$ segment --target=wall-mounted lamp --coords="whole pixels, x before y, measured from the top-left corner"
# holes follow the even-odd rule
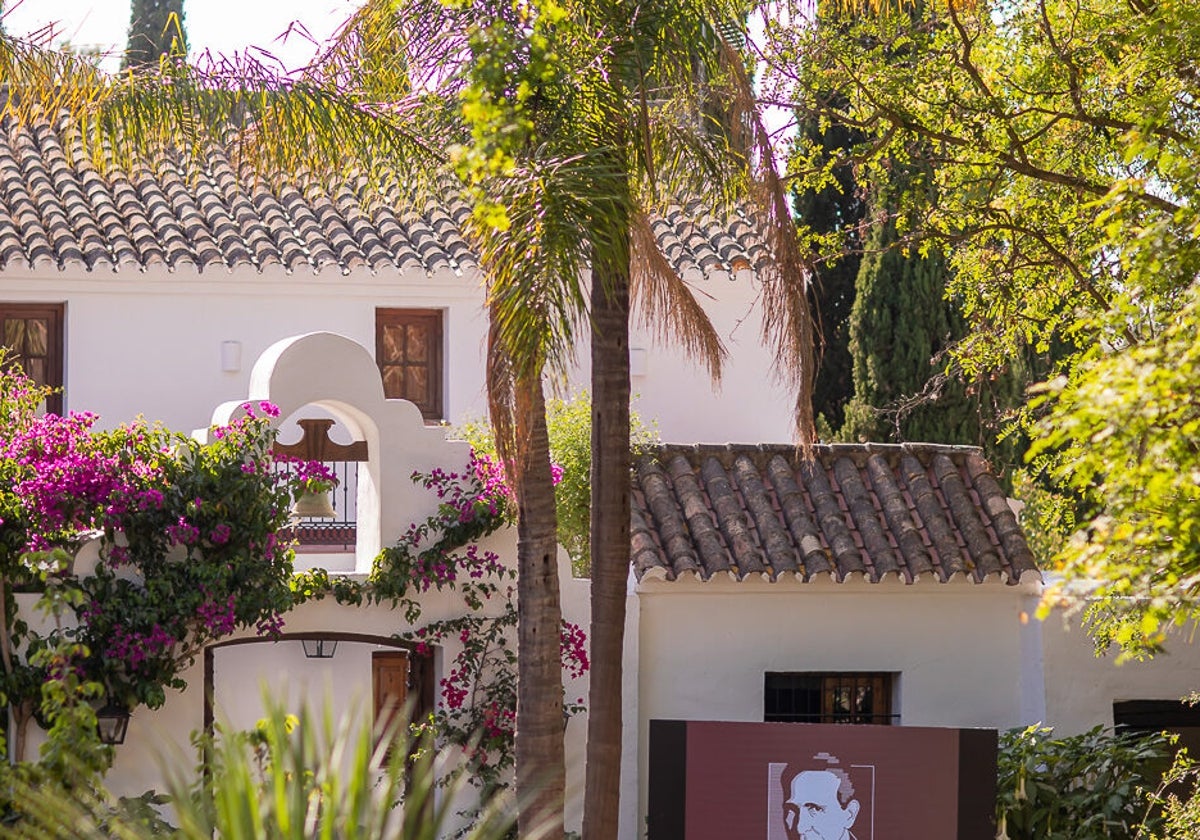
[[[321,639],[302,639],[301,641],[305,656],[308,658],[332,658],[335,653],[337,645],[337,640]]]
[[[632,347],[629,352],[630,370],[630,376],[641,377],[647,375],[648,353],[646,348]]]
[[[221,342],[221,370],[224,372],[235,373],[241,371],[241,365],[242,345],[240,341],[228,340]]]
[[[108,745],[118,745],[124,743],[130,717],[130,711],[110,700],[96,712],[98,736],[102,743]]]

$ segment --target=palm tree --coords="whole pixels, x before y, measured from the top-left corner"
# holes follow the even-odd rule
[[[64,113],[72,119],[84,149],[99,167],[132,165],[138,157],[166,147],[182,151],[201,163],[218,136],[227,152],[274,182],[296,178],[293,173],[319,173],[322,180],[361,183],[366,191],[416,202],[443,197],[448,162],[441,150],[454,141],[467,141],[457,103],[470,66],[467,42],[474,21],[487,16],[481,9],[448,9],[435,0],[371,0],[342,27],[332,44],[300,78],[281,79],[249,54],[196,66],[173,62],[143,66],[113,79],[76,57],[0,37],[0,75],[10,86],[9,111],[17,120],[32,121]],[[537,351],[522,357],[501,330],[494,329],[489,354],[489,391],[498,439],[518,502],[519,692],[517,730],[517,795],[523,837],[534,829],[562,834],[562,805],[565,774],[562,739],[562,688],[559,651],[561,620],[557,576],[553,486],[550,471],[541,384],[542,364]],[[551,319],[546,335],[564,336]],[[527,312],[539,310],[531,295]]]
[[[487,276],[492,325],[489,347],[489,397],[498,446],[511,472],[519,509],[520,692],[517,731],[517,794],[542,789],[521,820],[526,832],[532,813],[558,815],[549,832],[561,829],[563,769],[553,499],[545,441],[542,379],[567,369],[577,333],[590,321],[594,338],[593,665],[585,832],[591,837],[615,837],[621,736],[621,656],[629,543],[628,327],[631,291],[642,315],[663,334],[680,339],[717,375],[723,350],[694,298],[656,247],[649,214],[685,197],[727,209],[738,196],[753,195],[776,262],[764,275],[765,329],[797,391],[799,439],[810,441],[811,324],[794,233],[740,61],[712,22],[738,19],[738,11],[691,0],[661,0],[648,4],[578,0],[566,10],[547,0],[528,5],[474,3],[446,7],[431,0],[371,0],[344,27],[329,50],[299,79],[282,80],[247,56],[198,68],[175,63],[110,79],[81,61],[0,39],[0,75],[22,94],[9,100],[17,118],[34,119],[65,111],[74,115],[86,148],[100,162],[128,163],[136,151],[167,143],[202,155],[211,136],[226,137],[234,126],[231,153],[276,179],[301,171],[353,178],[378,190],[401,187],[410,198],[427,194],[447,169],[436,151],[458,140],[456,161],[479,208],[471,226]],[[470,136],[459,118],[461,94],[473,119]],[[579,281],[591,264],[591,287]]]
[[[471,96],[480,126],[471,159],[484,163],[484,207],[502,206],[502,223],[486,242],[484,256],[494,283],[494,324],[517,356],[530,356],[554,370],[565,365],[559,355],[574,342],[546,337],[556,325],[566,333],[587,314],[592,334],[593,451],[592,496],[592,656],[584,838],[614,838],[617,830],[621,737],[622,656],[626,583],[629,567],[629,411],[628,331],[631,293],[654,328],[683,342],[716,376],[724,351],[699,305],[659,251],[648,221],[651,213],[681,196],[703,199],[710,207],[727,208],[739,197],[756,196],[777,262],[766,278],[768,330],[798,388],[798,431],[802,442],[811,442],[811,337],[803,270],[765,136],[755,116],[740,59],[718,35],[720,21],[735,19],[735,9],[686,0],[631,3],[581,0],[564,9],[548,2],[489,30],[489,50],[523,58],[496,66],[485,53]],[[590,264],[590,290],[577,287],[573,280]],[[553,309],[552,318],[528,308],[531,300]],[[726,110],[713,106],[723,100],[734,104]]]

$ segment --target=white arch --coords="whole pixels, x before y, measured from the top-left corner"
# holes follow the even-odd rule
[[[330,412],[366,441],[369,450],[366,471],[360,469],[355,560],[355,572],[366,573],[382,547],[394,543],[413,522],[420,522],[436,511],[437,501],[428,491],[412,484],[413,471],[427,473],[436,467],[452,471],[464,468],[469,460],[469,445],[461,441],[447,441],[443,427],[427,427],[418,408],[410,401],[384,398],[381,375],[370,353],[359,344],[341,335],[320,331],[281,340],[264,351],[253,367],[246,399],[224,403],[213,412],[212,425],[225,425],[244,413],[243,404],[269,401],[281,410],[273,425],[308,405],[316,405]],[[198,438],[208,440],[209,429],[197,431]]]

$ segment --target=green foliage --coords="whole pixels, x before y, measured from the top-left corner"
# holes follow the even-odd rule
[[[1021,433],[1037,439],[1036,484],[1041,492],[1065,494],[1065,500],[1042,507],[1073,511],[1078,525],[1057,559],[1070,573],[1099,580],[1103,602],[1092,610],[1101,646],[1112,640],[1147,651],[1162,645],[1164,626],[1196,618],[1196,457],[1191,451],[1189,394],[1196,390],[1192,350],[1200,253],[1200,83],[1185,56],[1200,54],[1200,7],[1188,0],[1145,3],[1138,0],[1023,0],[1013,3],[929,3],[921,18],[888,8],[819,34],[800,26],[772,26],[765,58],[805,116],[871,130],[851,151],[859,182],[888,183],[897,165],[928,172],[927,179],[895,197],[896,214],[910,226],[896,232],[902,247],[945,254],[950,269],[946,294],[959,303],[970,330],[952,349],[952,363],[973,378],[1021,366],[1034,378],[1062,377],[1020,413]],[[827,176],[798,154],[792,173],[801,187]],[[1060,539],[1051,526],[1046,543]]]
[[[1196,840],[1200,835],[1200,797],[1197,793],[1197,785],[1200,781],[1200,765],[1183,750],[1176,754],[1175,760],[1158,787],[1150,796],[1151,807],[1160,815],[1155,827],[1151,827],[1145,835],[1146,840]]]
[[[1032,453],[1048,457],[1052,475],[1091,505],[1090,516],[1059,554],[1072,577],[1098,580],[1103,601],[1093,605],[1089,613],[1100,646],[1116,641],[1132,652],[1157,649],[1164,642],[1166,628],[1194,618],[1200,587],[1200,457],[1194,443],[1200,428],[1200,409],[1194,397],[1200,372],[1200,300],[1194,288],[1181,295],[1184,305],[1175,315],[1163,318],[1160,334],[1118,354],[1097,354],[1080,365],[1073,379],[1055,380],[1039,397],[1048,410]]]
[[[1149,813],[1149,794],[1158,787],[1164,770],[1170,765],[1169,737],[1161,734],[1111,734],[1098,727],[1079,735],[1055,739],[1051,729],[1037,726],[1002,733],[1000,743],[997,810],[998,837],[1004,840],[1126,840],[1142,836],[1141,829],[1154,830],[1159,824],[1159,818]]]
[[[298,715],[288,714],[281,703],[267,701],[268,714],[252,732],[222,731],[214,744],[206,746],[211,774],[197,783],[181,768],[169,769],[169,798],[150,793],[137,800],[115,801],[101,788],[70,791],[20,783],[16,789],[31,815],[27,821],[5,832],[16,840],[137,840],[168,835],[183,840],[307,840],[314,837],[404,840],[438,840],[451,830],[453,793],[467,782],[461,771],[439,779],[438,772],[455,761],[427,738],[411,744],[414,761],[403,733],[371,731],[368,715],[347,715],[336,727],[328,715],[318,718],[304,708]],[[513,822],[499,799],[481,812],[474,826],[463,834],[469,840],[500,840]],[[176,826],[169,830],[154,809],[169,800]]]
[[[565,399],[554,397],[547,400],[546,405],[551,458],[556,476],[555,495],[559,542],[571,557],[573,571],[576,576],[586,577],[590,568],[590,502],[591,480],[591,400],[587,391],[581,391],[573,397]],[[451,431],[452,436],[467,440],[476,451],[495,458],[495,443],[491,427],[485,421],[469,421]],[[636,453],[639,447],[654,443],[658,437],[655,427],[644,423],[635,411],[630,414],[631,433],[630,444]]]
[[[185,56],[187,51],[184,19],[183,0],[132,0],[127,46],[122,62],[122,69],[136,68],[148,65],[156,67],[162,57],[173,58]]]
[[[1018,517],[1031,550],[1044,568],[1054,567],[1071,534],[1075,531],[1078,513],[1074,498],[1046,485],[1043,476],[1036,475],[1024,468],[1013,473],[1013,494],[1022,504]]]

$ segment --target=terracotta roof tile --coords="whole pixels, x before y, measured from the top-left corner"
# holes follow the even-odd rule
[[[893,576],[910,583],[924,576],[946,581],[959,574],[978,582],[994,577],[1015,584],[1025,575],[1039,576],[1033,556],[1005,496],[978,448],[929,444],[835,444],[816,447],[813,461],[804,461],[795,447],[778,445],[663,445],[652,448],[637,461],[633,487],[632,540],[634,570],[640,581],[648,575],[672,579],[690,573],[705,579],[724,572],[736,577],[794,575],[806,581],[825,574],[839,581],[858,575],[874,583]]]
[[[11,121],[0,122],[0,270],[37,265],[50,270],[122,271],[191,266],[200,271],[249,267],[260,271],[277,264],[292,272],[424,270],[430,272],[478,265],[461,230],[471,208],[448,192],[443,203],[418,209],[398,198],[364,204],[357,189],[346,183],[328,192],[293,183],[275,190],[248,171],[238,171],[223,150],[214,147],[204,166],[192,172],[178,155],[165,154],[152,165],[139,164],[126,171],[109,169],[102,175],[82,153],[81,146],[45,124],[17,128]],[[764,252],[751,224],[739,217],[724,225],[693,207],[679,207],[652,221],[652,229],[673,267],[683,278],[721,277],[758,264]]]

